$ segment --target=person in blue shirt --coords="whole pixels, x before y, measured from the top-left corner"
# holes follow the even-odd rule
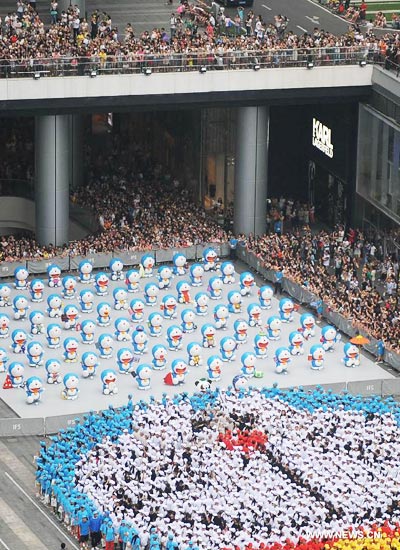
[[[235,260],[236,258],[236,252],[238,244],[238,239],[235,238],[237,237],[233,237],[229,240],[230,252],[230,258],[231,260]]]
[[[179,546],[177,542],[174,539],[173,534],[169,533],[165,548],[167,550],[178,550]]]
[[[102,518],[99,514],[98,511],[94,511],[92,516],[89,521],[92,548],[100,547],[101,539],[101,530]]]
[[[274,286],[275,288],[275,294],[277,295],[281,295],[282,293],[282,284],[284,275],[284,271],[282,267],[278,267],[275,273],[275,282]]]
[[[80,536],[79,537],[80,547],[82,550],[86,550],[88,549],[88,545],[90,530],[90,526],[89,519],[87,515],[82,515],[79,525]]]
[[[111,520],[106,523],[104,530],[105,542],[105,550],[114,550],[114,545],[115,537],[116,533],[112,523]]]
[[[380,339],[377,343],[376,348],[377,346],[377,360],[374,362],[377,364],[382,363],[384,362],[385,344],[383,339]]]

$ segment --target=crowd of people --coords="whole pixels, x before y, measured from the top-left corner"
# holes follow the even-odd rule
[[[333,547],[346,548],[323,536],[318,540],[311,534],[316,531],[355,532],[357,541],[365,531],[363,546],[346,546],[352,549],[399,548],[396,532],[400,520],[398,468],[400,408],[394,400],[327,393],[319,389],[308,393],[301,388],[284,391],[274,388],[257,390],[211,390],[191,396],[184,394],[134,404],[131,398],[127,406],[87,416],[73,428],[60,432],[48,448],[43,442],[37,462],[37,477],[43,499],[51,504],[57,514],[84,543],[88,540],[86,524],[93,523],[95,536],[112,532],[107,548],[113,548],[115,537],[121,540],[121,548],[183,550],[235,549],[272,550],[296,548],[320,550]],[[226,444],[228,432],[234,436],[257,433],[257,441],[263,436],[262,445],[230,446]],[[371,533],[379,528],[387,540],[377,540],[378,547]]]
[[[134,29],[129,22],[123,32],[114,25],[109,14],[95,10],[88,22],[73,4],[66,10],[59,10],[57,1],[51,1],[51,25],[46,25],[31,3],[18,0],[16,11],[6,15],[0,23],[0,57],[3,76],[34,69],[49,59],[55,63],[62,58],[68,58],[67,66],[63,65],[63,70],[84,71],[86,62],[95,62],[99,69],[126,68],[143,68],[145,57],[153,56],[145,62],[155,64],[159,58],[163,68],[181,62],[181,54],[185,54],[188,67],[201,63],[223,69],[226,57],[231,65],[244,61],[257,52],[257,58],[273,64],[298,59],[300,55],[309,56],[311,48],[321,48],[320,57],[330,59],[339,59],[341,46],[350,54],[356,45],[362,47],[363,55],[376,57],[385,56],[388,50],[398,49],[399,37],[397,33],[389,33],[381,37],[374,36],[372,28],[363,34],[351,17],[348,33],[338,36],[316,27],[311,33],[297,35],[288,28],[288,19],[280,14],[268,21],[251,11],[245,13],[243,8],[239,8],[235,17],[229,17],[224,9],[204,9],[185,0],[181,0],[176,11],[171,14],[169,25],[136,35]]]

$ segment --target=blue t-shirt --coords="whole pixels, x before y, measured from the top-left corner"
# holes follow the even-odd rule
[[[379,355],[383,355],[385,351],[385,347],[383,342],[380,340],[379,339],[377,346],[378,353]]]
[[[88,519],[85,521],[82,520],[79,524],[80,534],[83,535],[88,535],[90,531],[90,524]]]

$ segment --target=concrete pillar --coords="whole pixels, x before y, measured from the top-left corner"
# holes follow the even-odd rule
[[[68,241],[69,215],[69,191],[71,179],[70,119],[70,115],[53,115],[36,117],[35,138],[35,159],[36,171],[35,192],[36,214],[36,237],[40,245],[54,244],[59,246]]]
[[[70,116],[70,139],[71,161],[71,189],[75,189],[82,186],[84,182],[83,180],[84,176],[84,156],[83,133],[83,115],[75,114]]]
[[[260,235],[265,233],[266,219],[267,180],[269,133],[269,107],[263,106],[259,107],[242,107],[238,109],[236,145],[234,214],[234,230],[236,234],[240,233]]]

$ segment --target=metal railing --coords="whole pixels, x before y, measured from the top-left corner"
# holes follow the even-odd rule
[[[212,53],[205,52],[152,54],[130,53],[126,55],[110,56],[105,60],[101,60],[98,56],[84,57],[73,57],[9,60],[0,58],[0,78],[9,78],[28,77],[39,78],[43,76],[96,76],[100,74],[136,74],[154,72],[162,73],[167,72],[183,72],[217,70],[262,69],[273,68],[319,66],[355,65],[364,62],[383,64],[384,60],[380,53],[362,46],[336,47],[277,49],[264,49],[256,50],[250,49],[228,52],[216,50]]]

